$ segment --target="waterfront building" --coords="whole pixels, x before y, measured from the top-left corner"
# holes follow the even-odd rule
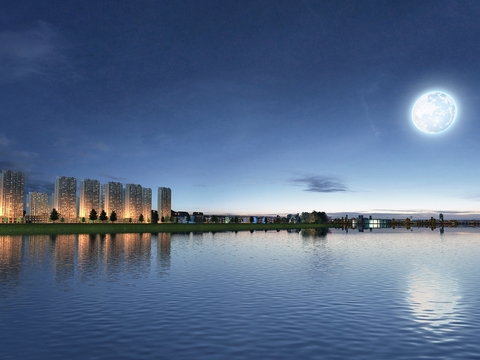
[[[196,223],[203,223],[204,221],[204,216],[203,212],[193,212],[193,221]]]
[[[107,216],[111,216],[112,211],[116,211],[117,219],[123,219],[123,210],[124,206],[123,193],[123,185],[118,182],[110,182],[102,185],[102,199],[103,209],[106,212]]]
[[[146,222],[151,222],[152,199],[152,189],[150,188],[143,188],[142,191],[142,202],[143,208],[142,213]]]
[[[49,208],[48,197],[48,193],[38,192],[29,192],[26,197],[26,215],[31,216],[38,216],[45,215],[50,213]]]
[[[91,210],[95,209],[98,216],[101,210],[100,205],[100,182],[97,180],[85,179],[80,182],[79,212],[79,218],[85,217],[85,220],[89,218]]]
[[[126,184],[124,190],[124,218],[130,219],[134,221],[138,221],[139,217],[143,210],[143,202],[142,204],[143,193],[141,185],[131,184]]]
[[[172,222],[181,223],[188,223],[191,219],[191,218],[188,212],[182,211],[172,211],[171,214]]]
[[[161,222],[162,216],[164,220],[168,217],[171,217],[171,189],[166,187],[159,187],[158,190],[158,214]]]
[[[77,215],[76,196],[76,185],[77,183],[75,177],[68,177],[62,176],[56,178],[54,188],[54,204],[53,208],[55,208],[59,214],[60,218],[64,218],[66,222],[76,219]]]
[[[0,216],[4,219],[1,221],[16,222],[19,217],[23,217],[24,206],[24,184],[25,178],[23,172],[16,172],[9,170],[3,170],[0,176]]]

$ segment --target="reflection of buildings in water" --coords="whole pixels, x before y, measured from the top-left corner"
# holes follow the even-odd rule
[[[78,261],[78,267],[79,273],[81,277],[88,275],[95,275],[99,267],[101,262],[100,239],[100,235],[90,234],[79,234],[78,237],[78,253],[77,257]]]
[[[415,318],[416,321],[422,324],[424,329],[435,332],[449,332],[458,315],[458,301],[461,297],[456,282],[452,279],[426,269],[412,273],[409,285],[407,301]]]
[[[108,234],[106,235],[97,235],[97,244],[96,251],[98,255],[99,261],[101,260],[106,271],[109,274],[117,272],[125,267],[145,271],[148,269],[150,263],[151,245],[151,238],[150,234]]]
[[[325,275],[330,273],[339,267],[342,261],[339,261],[339,254],[334,254],[333,248],[329,244],[327,236],[330,232],[328,228],[312,228],[308,229],[302,229],[300,235],[300,239],[303,249],[305,249],[306,258],[309,265],[309,269],[312,273],[312,278],[316,282],[320,283],[325,281]]]
[[[22,236],[0,236],[0,281],[4,281],[9,282],[14,281],[15,283],[18,279],[21,267],[22,255]]]
[[[57,281],[64,281],[74,276],[75,258],[75,249],[76,241],[79,235],[60,235],[51,238],[54,243],[54,261],[55,277]]]
[[[145,268],[149,266],[150,258],[151,236],[150,234],[122,234],[124,247],[124,257],[126,264],[130,265],[134,265],[136,267],[140,266],[141,268]]]
[[[51,241],[49,235],[31,235],[29,236],[24,236],[23,240],[24,244],[25,260],[32,263],[37,262],[44,262],[48,259],[50,261],[52,257],[54,251],[54,247]]]
[[[170,269],[171,251],[171,233],[159,233],[158,236],[157,255],[157,259],[159,270],[162,273],[167,271]]]

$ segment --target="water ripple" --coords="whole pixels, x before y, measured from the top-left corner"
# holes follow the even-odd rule
[[[480,255],[480,238],[475,231],[447,231],[440,236],[433,232],[384,231],[379,233],[345,233],[335,230],[326,235],[312,231],[235,233],[94,235],[0,238],[0,328],[9,330],[0,337],[1,358],[98,359],[162,358],[209,359],[293,359],[368,359],[377,358],[400,359],[456,359],[477,358],[480,353],[477,337],[480,327],[478,259]]]

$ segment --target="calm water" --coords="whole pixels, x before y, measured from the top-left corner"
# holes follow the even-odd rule
[[[374,359],[461,359],[480,358],[480,229],[446,229],[444,234],[426,229],[398,229],[360,233],[335,230],[324,236],[313,231],[293,232],[259,232],[184,234],[143,234],[0,237],[0,359],[119,359],[142,358],[175,359]]]

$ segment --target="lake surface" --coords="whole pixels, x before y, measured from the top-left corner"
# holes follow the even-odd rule
[[[333,230],[325,235],[313,230],[300,231],[176,234],[61,235],[57,236],[0,236],[0,359],[253,359],[480,359],[480,229],[458,228],[432,231],[428,229],[384,229],[367,232]]]

